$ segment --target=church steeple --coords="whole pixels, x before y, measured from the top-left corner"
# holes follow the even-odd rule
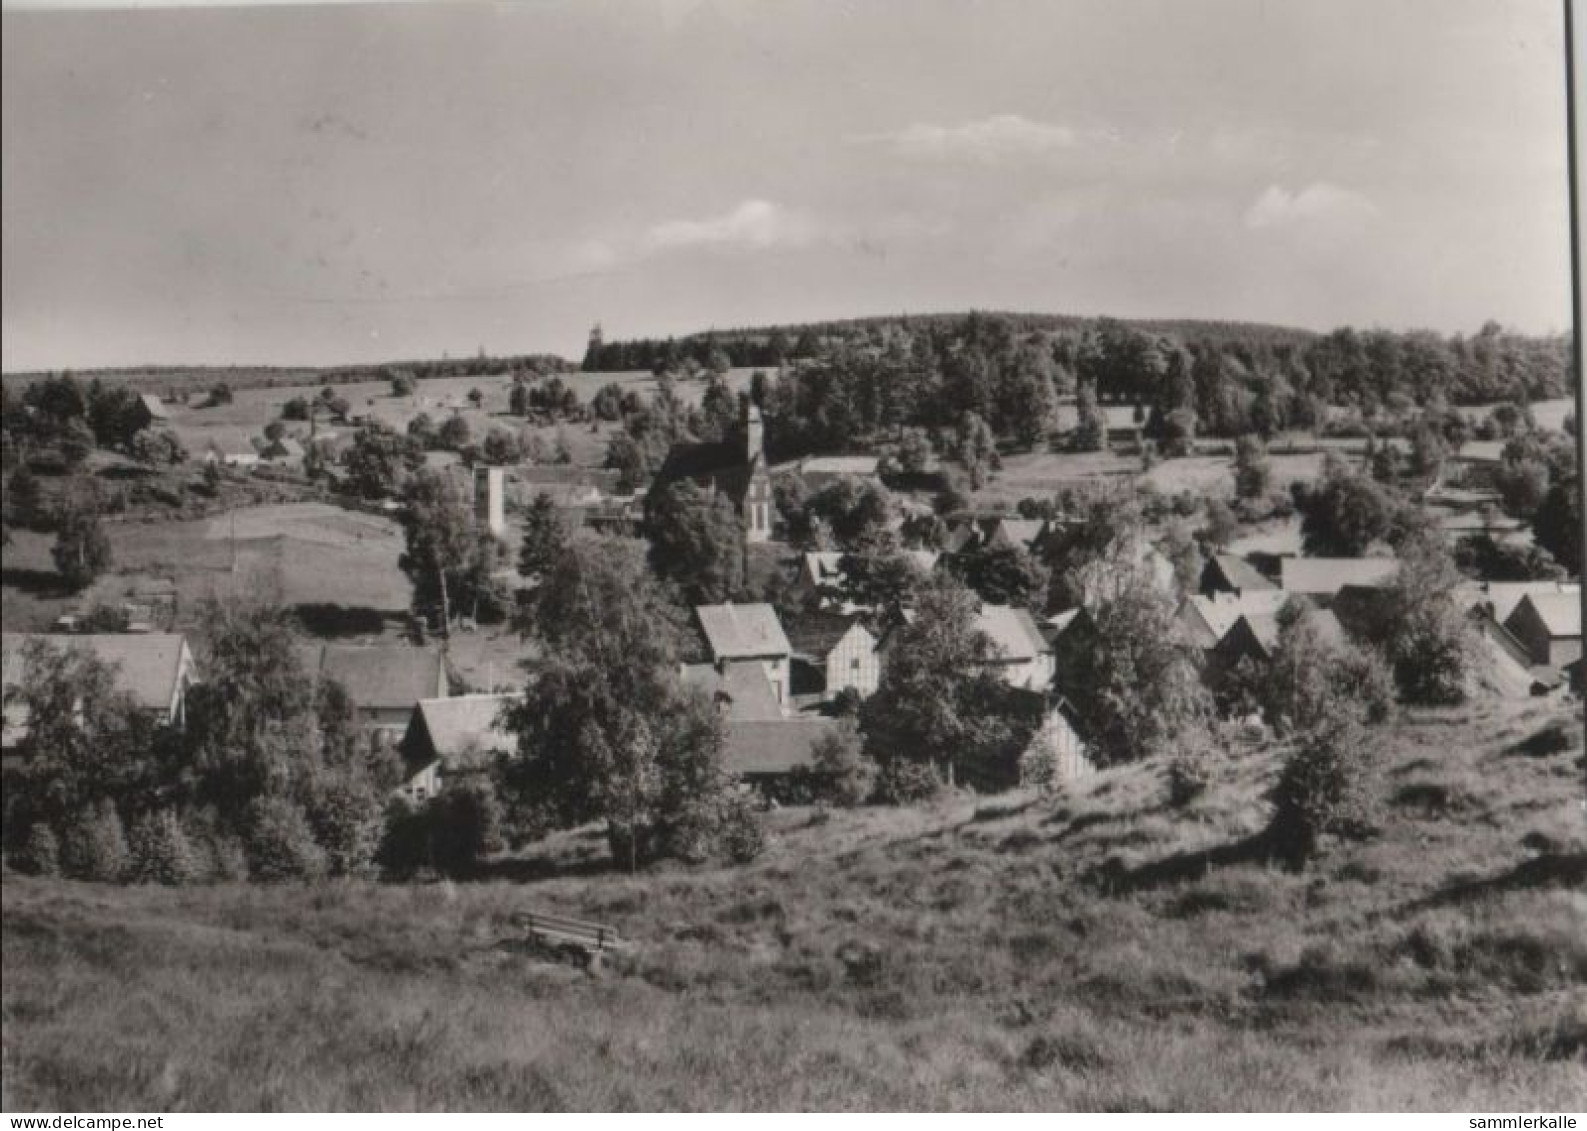
[[[764,465],[764,447],[763,422],[760,408],[751,400],[746,406],[745,417],[745,463],[751,465],[759,461]]]

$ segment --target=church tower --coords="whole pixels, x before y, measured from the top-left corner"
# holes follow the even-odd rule
[[[763,421],[760,408],[750,400],[745,411],[745,468],[748,476],[742,506],[746,539],[746,543],[764,543],[770,539],[772,499],[771,485],[764,452]]]
[[[747,405],[745,415],[745,463],[752,466],[758,461],[764,464],[764,428],[761,409],[751,400]]]

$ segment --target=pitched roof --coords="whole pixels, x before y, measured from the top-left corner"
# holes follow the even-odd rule
[[[1259,572],[1248,561],[1237,555],[1225,553],[1213,555],[1209,563],[1209,568],[1214,568],[1228,586],[1239,591],[1264,591],[1276,588],[1271,580]]]
[[[799,461],[799,472],[804,475],[835,475],[874,476],[877,472],[879,457],[863,455],[851,455],[849,456],[823,456],[809,457]]]
[[[733,721],[767,721],[784,719],[784,712],[761,665],[728,665],[722,670],[709,663],[684,665],[680,677],[684,685],[696,688],[713,700],[726,705],[726,717]]]
[[[25,646],[31,641],[40,640],[58,650],[82,649],[107,665],[117,668],[116,682],[142,710],[167,710],[176,694],[185,656],[191,662],[184,635],[163,633],[98,634],[52,634],[4,633],[0,647],[3,658],[3,681],[5,686],[18,686],[26,680]]]
[[[618,470],[584,468],[571,465],[532,465],[514,467],[511,472],[512,478],[531,491],[538,486],[564,485],[594,488],[608,494],[615,494],[622,477]]]
[[[791,648],[773,607],[767,603],[745,604],[730,604],[697,606],[695,612],[714,659],[719,660],[762,657],[788,654]]]
[[[796,767],[810,763],[814,743],[832,730],[834,725],[830,720],[818,718],[802,718],[776,721],[729,721],[725,728],[724,767],[729,773],[746,774],[787,773]]]
[[[1005,661],[1017,662],[1030,660],[1041,654],[1051,652],[1051,647],[1026,609],[1003,605],[984,604],[974,626],[989,637]]]
[[[1521,605],[1530,604],[1551,636],[1557,638],[1581,637],[1582,633],[1582,614],[1579,594],[1553,593],[1527,594],[1522,600]]]
[[[1046,521],[1009,518],[999,519],[995,526],[989,540],[1002,545],[1017,546],[1028,550],[1039,542],[1047,529]]]
[[[656,489],[684,479],[695,481],[710,480],[714,488],[736,500],[741,500],[747,489],[754,470],[760,465],[758,460],[753,464],[746,461],[742,442],[721,441],[710,443],[673,444],[655,478]]]
[[[453,697],[419,699],[416,711],[430,743],[429,755],[454,763],[494,751],[511,751],[516,746],[516,736],[503,725],[501,717],[503,709],[522,700],[521,694],[472,694]]]
[[[1196,595],[1189,598],[1181,609],[1181,618],[1203,645],[1222,639],[1241,617],[1272,617],[1290,600],[1291,594],[1282,590],[1269,588],[1237,593],[1220,592],[1208,597]]]
[[[1332,595],[1347,585],[1378,587],[1386,585],[1397,571],[1399,563],[1395,558],[1308,558],[1286,557],[1281,560],[1281,587],[1285,590],[1298,593]]]
[[[818,660],[823,660],[832,650],[859,622],[858,616],[816,611],[802,614],[787,627],[787,635],[794,652]]]
[[[443,660],[439,650],[401,645],[308,644],[300,647],[304,668],[311,677],[332,679],[341,685],[356,706],[363,709],[406,709],[425,699],[436,698],[437,690],[443,688]]]
[[[248,429],[238,426],[223,425],[198,428],[176,425],[175,430],[183,445],[192,453],[211,451],[226,457],[257,457],[256,438]]]
[[[154,420],[169,420],[171,415],[167,407],[158,395],[146,394],[138,394],[138,398],[144,408]]]
[[[1574,596],[1580,594],[1580,586],[1574,583],[1555,581],[1534,581],[1530,582],[1488,582],[1483,588],[1487,601],[1492,607],[1494,619],[1500,623],[1504,623],[1522,600],[1528,595],[1567,594]]]

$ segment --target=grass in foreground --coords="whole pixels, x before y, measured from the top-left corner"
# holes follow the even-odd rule
[[[1166,808],[1159,766],[1117,770],[1050,802],[1025,796],[950,801],[930,811],[778,812],[771,851],[748,869],[668,868],[636,878],[590,868],[603,854],[598,834],[570,834],[503,868],[535,882],[124,889],[5,877],[3,887],[4,1109],[1337,1109],[1509,1109],[1579,1105],[1587,1078],[1587,856],[1582,834],[1580,718],[1561,708],[1492,706],[1410,719],[1393,732],[1381,834],[1297,875],[1239,859],[1233,848],[1262,824],[1272,755],[1255,749],[1227,753],[1207,794],[1185,811]],[[510,915],[529,906],[610,920],[639,941],[633,954],[597,977],[536,959],[511,943]],[[1569,746],[1534,737],[1562,719]]]

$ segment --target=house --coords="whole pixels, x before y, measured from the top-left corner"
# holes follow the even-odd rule
[[[1051,684],[1054,673],[1053,649],[1026,609],[1003,605],[983,604],[975,626],[991,640],[997,657],[992,666],[1009,685],[1042,692]]]
[[[187,693],[196,679],[193,654],[183,635],[164,633],[59,635],[55,634],[5,633],[0,636],[0,654],[3,658],[3,688],[7,699],[28,683],[28,645],[36,641],[58,650],[79,649],[116,670],[116,687],[129,695],[134,705],[162,725],[184,726]],[[20,704],[7,703],[4,710],[3,737],[0,743],[8,752],[27,736],[27,714]]]
[[[729,773],[752,784],[773,785],[799,768],[811,765],[814,745],[835,729],[832,720],[816,717],[801,717],[774,721],[729,721],[724,728],[723,768]]]
[[[973,626],[989,640],[993,657],[986,666],[1012,687],[1044,692],[1052,683],[1055,669],[1054,647],[1026,609],[1003,605],[982,604]],[[876,648],[883,668],[897,645],[897,624],[883,636]],[[901,613],[902,623],[912,623],[916,615],[912,609]]]
[[[1490,606],[1483,600],[1481,592],[1463,588],[1457,591],[1477,632],[1485,661],[1481,670],[1481,680],[1491,690],[1504,697],[1519,698],[1545,694],[1559,686],[1560,673],[1545,665],[1535,664],[1526,646],[1502,624],[1495,620]]]
[[[790,692],[791,647],[773,607],[767,603],[747,604],[727,604],[696,607],[695,614],[712,662],[720,669],[739,664],[756,664],[763,670],[775,693],[778,703],[785,703]]]
[[[1398,561],[1392,557],[1369,558],[1318,558],[1286,557],[1281,560],[1280,588],[1290,593],[1306,596],[1319,604],[1326,605],[1347,585],[1382,588],[1391,583],[1398,569]]]
[[[504,726],[504,711],[522,700],[521,694],[472,694],[450,697],[420,699],[411,709],[409,721],[399,745],[405,765],[405,780],[396,792],[413,802],[421,802],[439,792],[448,777],[463,771],[485,768],[494,752],[511,752],[516,746],[516,736]]]
[[[255,443],[260,457],[267,462],[300,466],[304,463],[306,452],[301,442],[289,436],[282,436],[275,439],[265,438]]]
[[[158,396],[151,394],[138,394],[138,406],[135,411],[140,422],[138,426],[140,429],[153,427],[157,425],[170,425],[172,418],[169,409]]]
[[[1054,785],[1087,778],[1098,771],[1090,756],[1090,750],[1081,733],[1081,721],[1074,707],[1063,697],[1059,696],[1045,701],[1042,707],[1041,721],[1020,760],[1020,785],[1033,784],[1029,779],[1038,765],[1042,767],[1041,778]]]
[[[1582,617],[1580,593],[1540,593],[1525,595],[1503,624],[1522,644],[1534,664],[1562,670],[1582,657]]]
[[[257,466],[261,459],[255,438],[245,429],[237,427],[217,427],[200,430],[178,430],[178,437],[189,452],[197,453],[197,458],[203,462],[246,468]]]
[[[1526,545],[1530,537],[1527,525],[1521,521],[1497,514],[1486,508],[1480,511],[1469,511],[1438,514],[1436,521],[1444,540],[1453,547],[1465,538],[1485,536],[1500,544]]]
[[[763,543],[770,539],[772,520],[771,484],[764,453],[763,423],[759,407],[751,403],[746,408],[742,436],[736,439],[710,443],[674,444],[656,475],[651,491],[652,495],[679,481],[687,480],[706,490],[726,495],[733,503],[743,523],[746,542]]]
[[[800,676],[807,676],[808,693],[818,695],[823,701],[832,699],[845,690],[852,690],[864,699],[875,692],[879,682],[880,665],[876,638],[861,622],[858,616],[824,612],[813,612],[800,617],[789,626],[787,634],[792,648],[795,693],[802,691]]]
[[[785,718],[785,710],[764,670],[759,664],[733,664],[720,668],[712,663],[681,664],[680,679],[684,685],[698,690],[713,702],[722,716],[729,721],[775,721]]]
[[[1193,596],[1184,601],[1176,617],[1187,639],[1204,650],[1213,648],[1223,639],[1238,620],[1247,616],[1269,617],[1275,615],[1291,598],[1293,594],[1273,588],[1237,592],[1219,591],[1210,596]]]
[[[1495,621],[1502,625],[1506,622],[1524,597],[1531,595],[1569,594],[1574,596],[1580,594],[1580,586],[1576,583],[1560,581],[1527,581],[1523,582],[1486,582],[1466,591],[1472,594],[1468,602],[1485,604]]]
[[[1045,520],[1012,518],[1003,517],[994,521],[986,536],[985,546],[991,549],[1018,548],[1038,555],[1049,532],[1049,525]]]
[[[398,742],[406,731],[416,704],[423,700],[447,697],[449,686],[442,653],[436,649],[395,645],[317,644],[299,645],[299,655],[304,671],[315,680],[332,680],[341,686],[352,703],[357,724],[378,746]]]
[[[1502,497],[1498,491],[1489,489],[1471,489],[1452,486],[1438,481],[1421,496],[1424,507],[1455,511],[1470,511],[1484,507],[1499,506],[1502,502]]]
[[[1503,453],[1508,441],[1500,440],[1488,441],[1474,440],[1461,445],[1459,449],[1445,458],[1439,480],[1467,487],[1478,488],[1489,488],[1493,486],[1495,476],[1503,465]]]
[[[1229,593],[1237,596],[1249,592],[1269,591],[1277,588],[1274,583],[1243,558],[1233,554],[1224,553],[1211,556],[1204,566],[1198,587],[1201,594],[1208,597],[1221,593]]]
[[[813,551],[801,556],[799,575],[795,583],[795,593],[804,601],[848,613],[859,611],[864,607],[848,599],[849,578],[843,567],[844,553],[836,551]],[[931,573],[942,556],[938,552],[930,550],[903,550],[900,555],[923,573]]]

